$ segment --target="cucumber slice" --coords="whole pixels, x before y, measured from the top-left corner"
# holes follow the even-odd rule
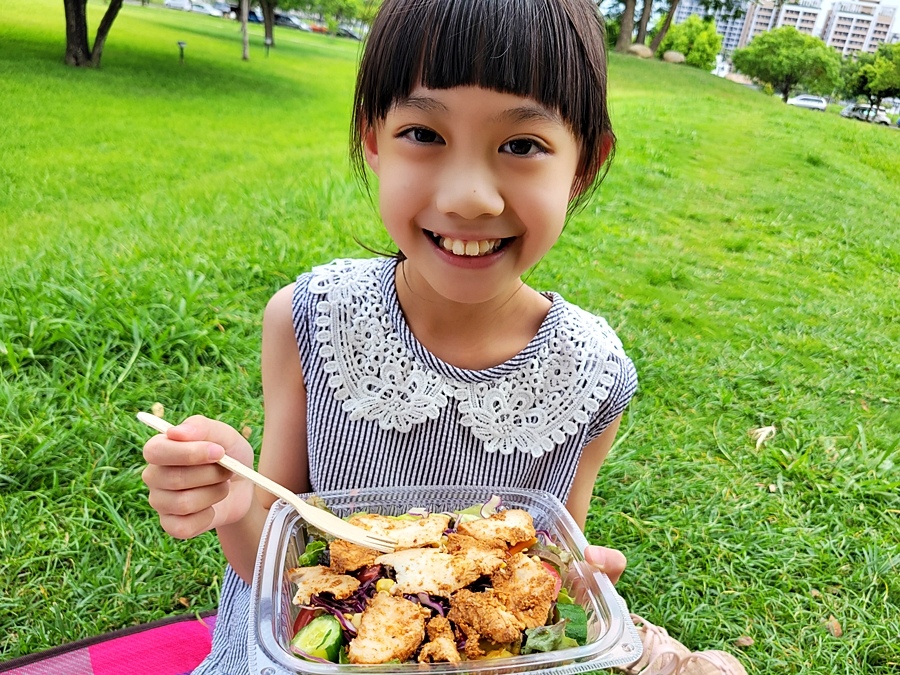
[[[297,648],[310,655],[325,659],[332,662],[338,662],[341,647],[343,640],[342,631],[340,623],[335,617],[329,614],[325,614],[315,618],[298,632],[291,641],[291,646]]]

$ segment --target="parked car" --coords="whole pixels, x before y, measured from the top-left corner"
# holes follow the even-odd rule
[[[213,7],[221,12],[223,16],[227,16],[231,18],[236,18],[236,12],[229,3],[225,2],[214,2]]]
[[[215,8],[207,2],[192,2],[191,11],[198,13],[216,17],[223,17],[223,12]]]
[[[344,26],[342,25],[337,28],[335,35],[339,37],[344,37],[349,38],[355,40],[361,40],[362,38],[355,29],[348,26]]]
[[[851,104],[844,108],[840,113],[841,116],[849,118],[861,120],[889,126],[891,122],[884,108],[875,109],[873,106],[865,104]]]
[[[283,26],[307,32],[311,32],[310,26],[296,17],[283,14],[275,14],[275,24],[279,26]]]
[[[825,98],[817,96],[807,95],[798,95],[787,100],[787,105],[825,112],[827,108],[827,102]]]
[[[168,8],[173,9],[184,11],[191,11],[192,7],[192,3],[191,0],[165,0],[164,6]]]
[[[265,22],[264,21],[262,16],[259,10],[251,10],[248,15],[248,23],[257,23],[261,24]]]

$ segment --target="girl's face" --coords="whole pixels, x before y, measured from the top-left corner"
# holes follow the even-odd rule
[[[391,238],[407,258],[403,272],[412,289],[421,297],[469,304],[508,299],[521,286],[520,276],[539,261],[557,240],[563,228],[579,160],[580,145],[558,114],[527,98],[477,87],[431,90],[420,86],[388,112],[385,120],[365,134],[364,147],[367,162],[378,177],[380,214]]]

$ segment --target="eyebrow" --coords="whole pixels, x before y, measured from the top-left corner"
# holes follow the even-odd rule
[[[564,124],[561,116],[556,112],[537,104],[519,106],[504,111],[495,116],[495,121],[526,122],[547,122],[557,124]],[[396,109],[413,109],[428,112],[449,112],[448,108],[441,102],[435,98],[428,96],[414,95],[396,103]]]

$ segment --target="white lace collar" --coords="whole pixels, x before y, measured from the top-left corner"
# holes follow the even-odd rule
[[[565,302],[560,296],[551,293],[552,307],[535,338],[524,350],[504,364],[481,371],[462,370],[439,360],[415,340],[400,311],[394,283],[395,260],[372,259],[368,260],[339,260],[313,269],[308,291],[322,298],[316,305],[316,337],[330,387],[352,420],[376,421],[382,429],[408,432],[414,425],[436,418],[453,400],[460,415],[458,422],[484,443],[485,451],[507,454],[518,450],[539,457],[578,432],[606,399],[620,364],[609,356],[613,353],[624,356],[620,342],[604,320]]]

